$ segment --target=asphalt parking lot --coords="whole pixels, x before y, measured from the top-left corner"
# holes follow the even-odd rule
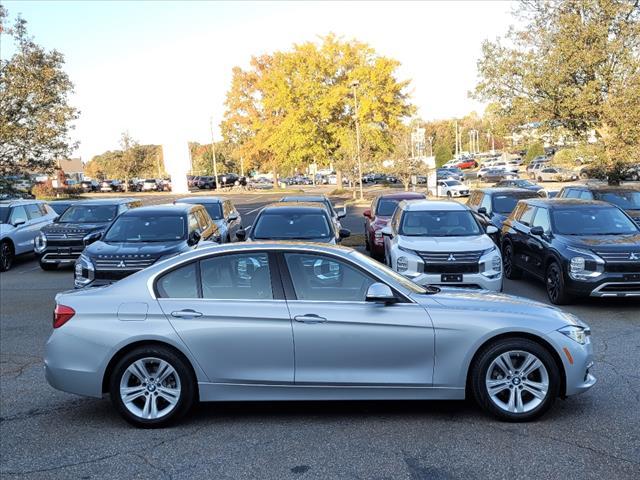
[[[0,474],[3,478],[58,479],[137,478],[141,479],[250,478],[472,479],[477,478],[640,478],[640,301],[608,299],[587,299],[565,308],[585,320],[592,328],[597,362],[593,371],[599,382],[588,393],[559,402],[542,420],[527,424],[508,424],[495,421],[470,402],[439,402],[233,403],[200,405],[176,427],[151,431],[133,429],[120,418],[108,400],[86,399],[54,390],[45,382],[42,361],[44,344],[50,332],[55,293],[73,287],[72,270],[43,272],[32,257],[18,259],[11,271],[0,274]],[[232,194],[246,226],[250,224],[261,206],[282,194]],[[505,292],[547,302],[542,284],[527,278],[518,282],[506,281]],[[362,207],[350,207],[344,225],[355,233],[362,233]],[[145,203],[162,203],[176,196],[156,195],[145,198]]]

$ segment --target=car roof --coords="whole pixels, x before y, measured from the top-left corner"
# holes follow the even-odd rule
[[[14,199],[10,200],[0,200],[0,205],[3,206],[13,206],[26,205],[36,203],[46,203],[41,200],[31,199]]]
[[[559,207],[576,206],[587,206],[608,207],[612,207],[613,205],[607,202],[595,200],[587,200],[568,198],[545,198],[537,197],[539,198],[534,198],[522,200],[524,202],[531,205],[549,208],[551,209]]]
[[[95,206],[102,205],[118,205],[134,201],[134,198],[122,197],[116,198],[104,198],[85,200],[79,200],[75,203],[79,205]]]
[[[298,195],[294,195],[290,196],[285,196],[280,199],[280,202],[324,202],[329,201],[327,197],[323,195],[304,196]]]
[[[467,206],[454,201],[444,200],[428,200],[420,200],[404,201],[399,204],[399,207],[406,211],[431,211],[435,210],[456,211],[463,211],[468,210]]]
[[[325,213],[326,213],[326,209],[323,205],[318,205],[318,202],[292,202],[280,201],[282,202],[272,203],[267,205],[262,208],[261,213],[277,210],[286,213],[293,213],[297,212],[304,213],[314,213],[319,211]]]
[[[584,190],[606,192],[634,191],[636,192],[640,191],[640,189],[633,186],[621,185],[593,185],[577,184],[575,185],[570,185],[563,187],[563,189],[574,188],[578,188]]]
[[[421,193],[415,192],[399,192],[397,193],[382,194],[377,198],[384,199],[396,199],[401,200],[420,199],[424,199],[425,195]]]
[[[505,194],[510,193],[508,194],[523,195],[529,195],[536,196],[537,194],[536,192],[527,189],[514,187],[491,187],[487,188],[483,188],[478,190],[489,195]]]
[[[140,215],[142,216],[148,214],[173,214],[175,215],[186,214],[197,208],[203,208],[199,205],[196,205],[184,203],[178,203],[174,204],[163,204],[159,205],[145,206],[129,210],[122,215]]]
[[[223,203],[223,199],[219,197],[211,196],[203,196],[199,197],[189,197],[177,199],[173,203],[197,204],[218,204]]]

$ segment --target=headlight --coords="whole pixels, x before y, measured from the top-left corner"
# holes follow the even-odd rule
[[[480,272],[486,277],[492,279],[499,278],[502,268],[502,262],[500,253],[495,245],[482,252],[480,262]]]
[[[600,276],[604,271],[604,261],[602,258],[590,251],[574,247],[567,247],[567,250],[577,255],[573,256],[570,260],[569,265],[569,276],[575,280],[588,280]]]
[[[76,287],[82,287],[90,283],[95,277],[95,268],[90,258],[82,254],[76,262],[74,272],[74,283]]]
[[[37,253],[41,253],[44,252],[47,246],[47,240],[46,236],[43,232],[39,232],[39,233],[34,239],[34,249]]]
[[[589,337],[591,333],[589,328],[578,326],[570,325],[557,330],[561,333],[570,338],[581,345],[583,345],[589,342]]]

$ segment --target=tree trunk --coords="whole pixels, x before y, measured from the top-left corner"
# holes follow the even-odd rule
[[[409,180],[402,182],[404,183],[404,187],[405,191],[409,191],[409,187],[411,182],[410,179]]]
[[[337,170],[336,173],[336,187],[337,189],[341,189],[342,187],[342,172],[341,170]]]

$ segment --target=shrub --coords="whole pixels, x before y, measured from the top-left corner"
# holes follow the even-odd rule
[[[525,162],[528,163],[536,157],[545,155],[545,152],[543,144],[539,142],[535,142],[537,143],[530,144],[527,150],[525,157]]]
[[[33,186],[31,192],[37,199],[50,198],[55,197],[55,191],[52,186],[50,182],[44,183],[39,183]]]

